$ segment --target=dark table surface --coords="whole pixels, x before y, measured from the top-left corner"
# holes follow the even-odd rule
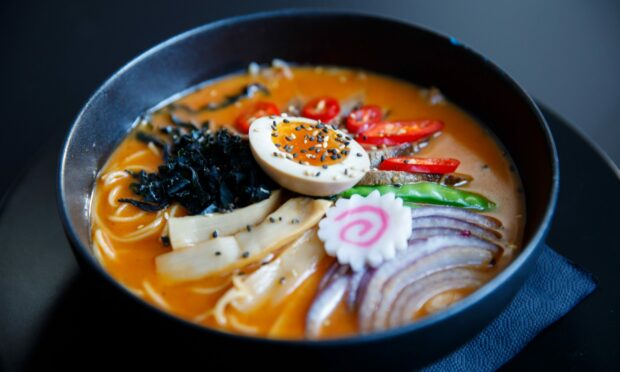
[[[85,312],[106,304],[90,282],[79,273],[62,234],[55,210],[53,175],[60,138],[86,99],[107,76],[144,50],[173,35],[212,20],[243,13],[294,6],[351,9],[365,11],[413,21],[453,35],[496,61],[531,93],[567,117],[572,124],[602,144],[615,161],[620,161],[620,126],[617,120],[620,115],[620,1],[604,0],[593,3],[576,0],[500,2],[491,0],[463,2],[441,0],[432,2],[351,0],[341,1],[222,1],[69,1],[6,1],[0,4],[0,38],[4,52],[0,58],[1,104],[5,115],[0,138],[0,196],[12,186],[17,186],[0,217],[0,369],[14,369],[25,357],[45,362],[56,355],[62,360],[71,354],[64,348],[88,347],[71,338],[93,342],[92,334],[121,331],[109,321],[94,328]],[[619,188],[617,171],[579,134],[551,115],[550,120],[560,148],[562,165],[562,188],[557,219],[548,243],[601,279],[599,290],[567,316],[546,330],[506,367],[514,370],[542,366],[570,369],[619,369],[618,293],[613,284],[618,282],[618,244],[613,234],[605,234],[616,226],[620,199],[614,197]],[[115,319],[124,318],[117,310]]]

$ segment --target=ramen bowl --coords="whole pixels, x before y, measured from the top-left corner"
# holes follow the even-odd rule
[[[125,297],[133,299],[137,306],[174,330],[175,334],[193,345],[203,345],[211,351],[206,355],[193,355],[185,358],[202,358],[228,368],[272,362],[284,356],[306,368],[311,366],[324,369],[353,368],[409,368],[423,366],[449,353],[473,337],[501,313],[524,283],[541,251],[554,209],[558,190],[558,160],[550,132],[536,105],[522,88],[492,62],[456,40],[408,23],[357,13],[315,11],[281,11],[246,16],[218,21],[181,34],[151,49],[127,64],[105,82],[86,104],[69,131],[61,153],[58,174],[58,200],[65,231],[75,255],[84,269]],[[380,332],[330,340],[280,340],[236,335],[208,328],[183,320],[136,298],[105,271],[93,255],[90,238],[90,201],[97,174],[110,154],[131,129],[141,114],[177,93],[214,78],[242,70],[251,62],[266,63],[274,58],[314,65],[333,65],[359,68],[391,76],[423,86],[437,86],[446,97],[483,123],[499,140],[511,156],[522,179],[526,205],[526,211],[522,250],[510,265],[480,289],[448,309],[406,326]],[[216,362],[209,355],[229,356]]]

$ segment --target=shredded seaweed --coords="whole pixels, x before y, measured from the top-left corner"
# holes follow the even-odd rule
[[[220,102],[211,102],[196,109],[181,104],[173,103],[168,106],[169,108],[182,110],[189,113],[194,114],[222,109],[234,104],[242,99],[251,98],[257,93],[262,93],[266,95],[271,94],[267,87],[259,83],[250,83],[242,88],[240,92],[234,95],[228,96]]]
[[[166,147],[165,143],[163,142],[159,139],[151,135],[141,131],[136,134],[136,138],[140,141],[146,144],[151,143],[152,143],[156,146],[162,149]]]
[[[170,237],[166,235],[165,236],[161,236],[161,241],[163,245],[167,247],[170,246],[171,242],[170,241]]]
[[[175,125],[181,128],[184,128],[190,130],[198,130],[198,129],[194,124],[187,122],[185,122],[180,119],[175,115],[171,113],[169,114],[170,120]]]
[[[164,164],[160,165],[156,173],[148,173],[144,171],[128,173],[137,181],[130,185],[131,190],[143,199],[139,200],[129,198],[119,199],[120,202],[128,203],[148,212],[160,210],[175,202],[180,203],[191,215],[226,211],[246,206],[269,197],[271,191],[277,186],[260,168],[254,159],[247,141],[225,129],[212,133],[206,128],[199,129],[195,127],[181,126],[184,130],[178,130],[178,123],[173,123],[177,126],[162,128],[159,132],[167,136],[167,140],[145,132],[137,132],[136,138],[145,142],[152,142],[165,149],[164,156]]]

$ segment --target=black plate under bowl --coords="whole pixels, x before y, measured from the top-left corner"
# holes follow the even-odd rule
[[[359,367],[421,366],[451,351],[475,334],[500,313],[524,282],[538,256],[552,216],[558,191],[558,168],[556,152],[548,127],[533,101],[514,81],[490,61],[455,40],[410,24],[372,16],[348,13],[305,11],[286,11],[247,16],[215,22],[175,37],[150,50],[128,64],[108,80],[92,97],[77,118],[68,135],[60,158],[58,200],[64,227],[78,261],[93,274],[138,303],[145,310],[159,315],[159,319],[177,328],[179,337],[194,339],[196,343],[209,341],[210,349],[206,355],[191,355],[211,362],[233,360],[239,365],[244,350],[258,351],[269,361],[281,355],[303,358],[304,366]],[[500,140],[512,157],[523,180],[527,209],[523,250],[511,265],[490,282],[455,306],[411,325],[387,331],[336,340],[316,341],[286,341],[240,336],[198,326],[170,315],[134,297],[106,273],[93,256],[90,247],[89,218],[89,200],[97,172],[118,143],[127,134],[138,115],[176,93],[210,79],[244,69],[250,62],[267,63],[275,57],[301,63],[357,67],[393,76],[425,86],[436,86],[451,100],[481,120]],[[368,52],[367,45],[374,45],[372,53]]]

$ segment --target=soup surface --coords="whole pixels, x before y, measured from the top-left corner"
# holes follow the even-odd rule
[[[175,101],[150,112],[113,152],[100,172],[93,194],[91,211],[93,251],[105,269],[119,282],[138,297],[177,316],[206,326],[242,334],[278,338],[327,338],[342,337],[368,331],[360,328],[360,309],[348,306],[347,301],[340,298],[320,319],[318,331],[309,336],[309,311],[320,292],[321,282],[337,259],[322,252],[302,279],[278,300],[271,301],[271,297],[250,309],[231,305],[243,292],[245,281],[252,273],[283,255],[287,248],[277,248],[257,261],[190,280],[171,281],[161,276],[156,258],[173,250],[169,245],[169,219],[191,213],[175,201],[154,211],[146,211],[122,199],[140,200],[130,185],[137,180],[129,174],[143,171],[154,174],[164,162],[164,148],[158,145],[164,140],[161,129],[175,124],[170,119],[200,128],[207,125],[212,134],[225,127],[233,132],[244,131],[243,114],[250,125],[258,103],[267,101],[276,107],[278,112],[265,108],[263,114],[288,113],[291,117],[304,116],[302,110],[312,99],[329,96],[339,103],[340,113],[332,122],[345,128],[344,122],[351,111],[369,103],[380,107],[383,121],[417,120],[439,120],[444,123],[440,133],[417,142],[415,155],[426,158],[450,158],[459,160],[458,174],[466,181],[452,188],[481,195],[494,203],[495,207],[481,213],[502,223],[496,230],[501,237],[501,251],[483,268],[478,269],[487,281],[511,261],[520,247],[525,205],[520,190],[520,180],[507,155],[491,134],[472,117],[442,97],[436,89],[425,89],[400,80],[364,71],[327,67],[293,67],[277,64],[269,67],[251,68],[251,72],[228,76],[208,83]],[[458,286],[431,294],[409,317],[413,320],[446,307],[475,290],[480,285]],[[286,137],[296,132],[290,129],[272,142],[286,146]],[[261,88],[249,94],[239,95],[249,83]],[[383,150],[387,146],[367,144],[363,147],[370,152]],[[327,157],[325,168],[341,160]],[[277,277],[278,285],[284,285],[286,277]],[[324,111],[329,102],[324,100],[319,106]],[[138,136],[138,132],[149,133],[152,137]],[[396,188],[408,186],[395,181]],[[219,239],[217,230],[209,233]],[[331,136],[331,146],[338,145]],[[288,196],[297,194],[285,191]]]

